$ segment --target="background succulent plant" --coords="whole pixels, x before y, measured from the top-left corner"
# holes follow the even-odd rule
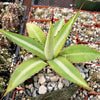
[[[15,3],[10,3],[7,8],[7,12],[8,12],[17,16],[21,16],[23,13],[23,9],[19,4]]]
[[[18,27],[20,23],[19,22],[18,16],[15,15],[10,13],[5,14],[2,18],[2,26],[4,29],[13,30],[17,28],[18,28]]]
[[[12,42],[7,39],[7,37],[0,33],[0,64],[10,64],[11,62],[11,60],[9,60],[11,56],[11,52],[9,51],[13,51],[11,49],[11,45],[13,45]],[[9,50],[8,51],[8,49],[9,49]]]
[[[66,23],[65,24],[64,19],[62,19],[55,23],[54,26],[51,23],[50,28],[47,37],[45,37],[45,35],[41,29],[34,24],[30,23],[27,23],[27,28],[29,35],[29,37],[24,36],[10,32],[4,30],[0,30],[0,32],[7,36],[8,38],[23,48],[27,50],[36,55],[38,56],[26,61],[19,65],[19,66],[14,72],[9,82],[7,90],[4,96],[8,94],[11,91],[17,86],[21,83],[23,82],[30,77],[38,72],[43,68],[48,65],[59,74],[66,79],[88,90],[92,90],[87,84],[83,78],[82,77],[78,70],[74,67],[72,63],[79,63],[89,61],[95,59],[100,58],[100,52],[99,52],[94,49],[90,48],[86,46],[80,45],[76,45],[70,46],[67,48],[62,49],[70,32],[73,26],[73,25],[77,18],[79,14],[79,12],[78,12]]]

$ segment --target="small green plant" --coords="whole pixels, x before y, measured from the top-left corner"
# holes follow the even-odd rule
[[[90,88],[82,77],[78,70],[74,67],[72,63],[79,63],[89,61],[95,59],[100,58],[100,52],[96,51],[96,50],[86,46],[78,45],[69,46],[68,48],[63,48],[63,47],[70,32],[74,23],[76,20],[79,14],[79,12],[78,12],[66,23],[65,24],[64,19],[62,19],[55,23],[54,26],[51,23],[50,28],[47,37],[45,37],[45,35],[41,29],[34,24],[30,23],[28,23],[26,24],[28,33],[29,33],[29,37],[24,36],[10,32],[4,30],[0,30],[0,32],[7,36],[8,38],[21,47],[27,50],[36,55],[38,56],[36,57],[26,61],[19,65],[12,75],[9,82],[8,87],[4,96],[6,95],[20,84],[30,77],[38,72],[43,68],[48,65],[55,71],[60,75],[66,79],[88,90],[91,90],[91,88]]]

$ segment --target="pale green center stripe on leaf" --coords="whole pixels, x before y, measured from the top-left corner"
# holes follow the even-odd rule
[[[66,67],[63,63],[56,59],[54,59],[54,62],[62,69],[64,69],[62,70],[66,73],[70,73],[69,76],[73,78],[71,79],[74,79],[75,81],[78,80],[76,81],[80,83],[83,84],[84,87],[85,84],[81,81],[79,81],[81,80],[77,77],[67,68]],[[86,86],[87,88],[87,85]]]
[[[54,52],[58,47],[60,43],[61,43],[64,38],[65,40],[65,37],[66,33],[65,35],[63,34],[60,38],[58,42],[57,40],[57,43],[54,48]]]
[[[41,62],[42,64],[42,61],[38,61],[30,65],[20,73],[20,69],[19,72],[19,74],[17,78],[15,80],[13,84],[16,84],[17,81],[20,80],[20,79],[24,74],[28,74],[26,73],[30,71],[29,70],[35,69],[33,68],[40,64]],[[33,66],[34,66],[34,67],[33,67]]]
[[[44,52],[38,48],[32,45],[27,42],[16,37],[9,34],[9,36],[18,41],[21,43],[23,42],[25,44],[30,48],[31,48],[39,52],[44,55]]]
[[[65,57],[73,55],[71,56],[75,56],[76,54],[76,56],[81,55],[86,55],[87,54],[88,55],[92,53],[90,52],[91,53],[74,53],[68,54],[64,54]],[[95,53],[94,52],[94,54],[95,54]]]

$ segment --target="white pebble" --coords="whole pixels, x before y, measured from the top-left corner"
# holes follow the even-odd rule
[[[39,87],[39,94],[45,94],[47,92],[47,88],[43,85]]]
[[[63,82],[65,86],[69,86],[69,84],[70,84],[68,80],[63,80]]]
[[[100,100],[100,95],[98,95],[98,100]]]
[[[39,77],[39,82],[40,84],[44,84],[46,81],[45,77],[43,76],[45,75],[43,75]]]
[[[49,92],[51,92],[53,89],[53,87],[49,86],[48,87]]]
[[[57,82],[59,78],[58,76],[54,76],[50,78],[51,82]]]
[[[61,89],[63,88],[63,85],[60,81],[58,84],[58,88]]]

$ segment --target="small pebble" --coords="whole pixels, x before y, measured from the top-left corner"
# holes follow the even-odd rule
[[[39,88],[39,94],[45,94],[47,92],[47,88],[43,85],[42,84]]]
[[[50,78],[51,82],[55,82],[58,81],[59,77],[58,76],[54,76]]]
[[[44,84],[46,81],[45,77],[43,76],[45,75],[43,75],[39,77],[39,82],[40,84]]]
[[[66,86],[69,86],[70,84],[68,80],[63,80],[63,84]]]
[[[63,85],[60,81],[58,84],[58,88],[61,89],[63,88]]]
[[[38,96],[37,95],[36,91],[38,90],[35,90],[32,92],[32,96],[34,97]]]
[[[37,82],[34,82],[34,86],[37,88],[41,87],[40,86]]]
[[[38,81],[38,77],[36,76],[34,76],[34,81],[37,82]]]
[[[48,85],[48,90],[50,93],[53,89],[53,87],[49,86]]]

